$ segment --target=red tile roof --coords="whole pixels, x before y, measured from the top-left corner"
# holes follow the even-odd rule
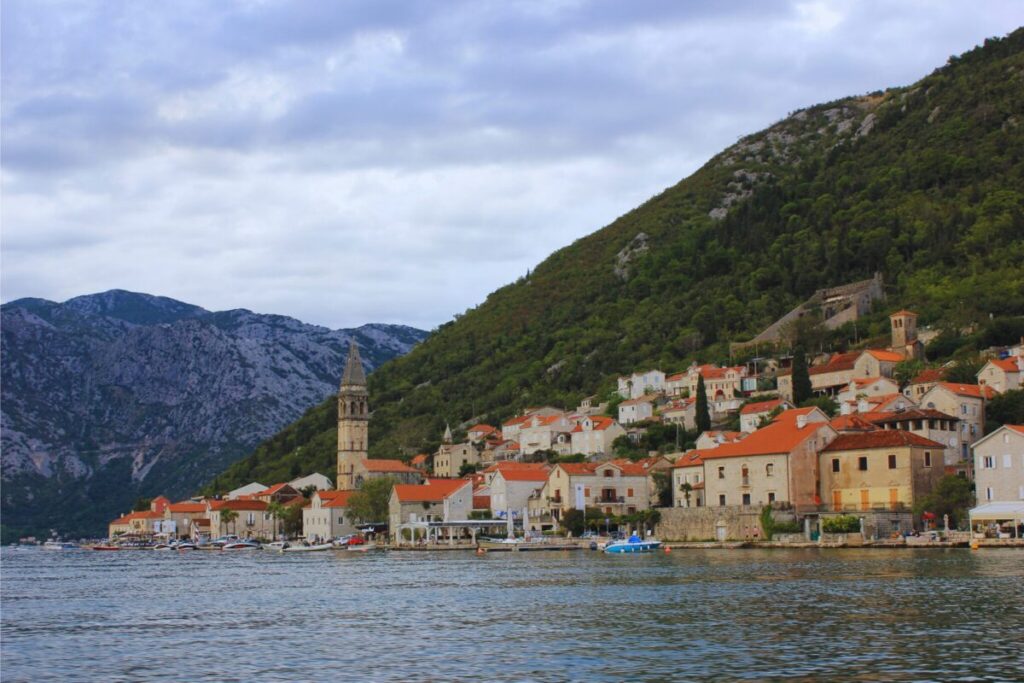
[[[502,461],[491,465],[482,471],[482,473],[488,473],[500,471],[505,472],[516,470],[537,470],[546,472],[550,471],[551,467],[545,463],[530,463],[510,461]]]
[[[163,513],[160,513],[151,510],[141,511],[133,512],[118,518],[109,524],[127,524],[134,520],[143,519],[163,519],[164,517]]]
[[[901,362],[905,360],[904,356],[898,353],[886,350],[878,349],[870,349],[865,352],[875,357],[878,360],[885,362]]]
[[[394,491],[400,502],[440,502],[465,486],[472,486],[468,480],[460,479],[431,479],[429,483],[420,485],[398,484],[394,486]]]
[[[333,491],[320,491],[315,494],[320,498],[322,506],[326,508],[336,508],[347,507],[350,496],[356,492],[351,490],[343,490],[341,491],[335,490]]]
[[[206,512],[206,504],[202,502],[181,501],[183,502],[171,503],[168,507],[172,513],[189,513]]]
[[[775,400],[770,400],[752,403],[743,406],[740,411],[741,415],[746,415],[765,412],[770,412],[781,405],[783,403],[783,399],[773,399]]]
[[[918,317],[917,313],[904,309],[891,313],[890,318],[898,316],[907,316]]]
[[[412,458],[411,464],[414,466],[426,464],[426,463],[430,456],[427,454],[418,454]]]
[[[932,368],[923,370],[911,380],[910,384],[923,384],[936,383],[942,380],[945,374],[945,368]]]
[[[531,416],[525,415],[523,416],[515,417],[503,422],[503,426],[512,426],[519,425],[529,420]]]
[[[612,418],[600,416],[594,416],[589,418],[592,423],[592,431],[602,431],[606,430],[615,424]],[[572,433],[579,433],[584,432],[582,422],[572,429]]]
[[[542,482],[547,481],[549,473],[545,470],[529,469],[514,469],[510,470],[499,470],[498,474],[507,481],[525,481]]]
[[[591,475],[596,471],[597,465],[596,463],[559,463],[556,467],[560,468],[571,476],[580,476]]]
[[[1024,425],[1015,425],[1007,424],[1002,426],[1004,426],[1008,428],[1021,434],[1024,434]]]
[[[858,433],[841,434],[823,450],[829,452],[910,446],[919,446],[940,449],[945,448],[942,444],[905,430],[896,430],[889,429]]]
[[[286,487],[292,488],[288,483],[277,483],[253,495],[257,497],[268,496],[274,495],[279,492]]]
[[[802,408],[784,411],[769,424],[748,435],[740,441],[721,444],[714,448],[704,450],[701,455],[705,460],[728,457],[741,457],[755,455],[782,454],[790,452],[807,439],[816,435],[825,422],[807,422],[802,429],[797,424],[797,417],[810,415],[816,408]]]
[[[418,470],[411,467],[396,459],[364,459],[362,462],[367,471],[374,472],[407,473],[418,473]]]
[[[466,433],[473,432],[482,432],[486,434],[496,431],[495,427],[485,424],[478,424],[468,429]]]
[[[940,382],[937,386],[941,387],[957,395],[966,397],[992,399],[996,393],[991,387],[967,384],[961,384],[945,382]]]
[[[674,464],[674,468],[680,468],[702,466],[703,462],[700,451],[694,450],[682,455]]]
[[[832,418],[829,424],[838,431],[866,431],[876,429],[875,425],[865,417],[855,414],[849,415],[841,415]],[[885,415],[892,415],[892,413],[885,413]]]
[[[625,459],[614,459],[611,462],[619,467],[624,476],[645,476],[649,473],[649,469],[652,464],[658,460],[658,458],[646,458],[635,462]]]
[[[1015,373],[1021,371],[1017,363],[1016,357],[1010,357],[1005,359],[991,359],[988,361],[1005,372]]]
[[[926,408],[911,408],[903,411],[893,412],[870,412],[863,415],[864,418],[874,424],[917,420],[926,419],[941,419],[959,421],[959,418],[955,417],[934,409]]]
[[[266,502],[258,500],[250,500],[237,499],[233,500],[210,501],[210,508],[213,510],[233,510],[238,511],[242,510],[246,511],[255,510],[266,510],[268,505]]]

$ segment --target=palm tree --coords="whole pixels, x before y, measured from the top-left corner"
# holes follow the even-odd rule
[[[273,532],[274,540],[277,540],[277,530],[278,520],[284,517],[286,512],[285,506],[278,501],[272,501],[268,504],[267,509],[273,520]]]
[[[226,509],[222,510],[220,515],[222,523],[226,525],[231,523],[233,533],[235,530],[234,524],[238,517],[238,512],[230,509]]]

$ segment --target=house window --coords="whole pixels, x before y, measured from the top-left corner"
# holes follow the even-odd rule
[[[721,479],[725,479],[725,468],[724,466],[720,466],[719,468],[718,466],[718,478]]]
[[[866,471],[868,468],[868,460],[867,456],[860,456],[858,459],[858,469],[861,471]]]
[[[986,490],[986,500],[992,501],[993,497],[993,492],[991,487],[987,487]]]
[[[984,456],[983,461],[983,469],[995,469],[995,460],[994,456]]]
[[[585,497],[589,497],[591,495],[591,491],[589,487],[585,487],[584,491]]]
[[[719,505],[721,506],[725,506],[726,504],[726,495],[724,494],[720,494],[719,497]]]
[[[768,502],[771,503],[775,502],[776,498],[776,496],[774,492],[768,492]]]
[[[340,525],[344,523],[343,520],[343,516],[339,515],[337,521],[338,524]]]
[[[924,466],[929,468],[932,466],[931,457],[931,453],[928,451],[924,451]]]
[[[603,476],[606,477],[612,477],[613,475],[613,471],[609,469],[604,471],[603,472]]]
[[[742,497],[742,504],[746,506],[750,506],[751,498],[749,493],[744,493]]]
[[[774,465],[770,463],[766,465],[766,476],[768,477],[773,477]]]
[[[627,496],[629,497],[633,497],[634,495],[634,489],[632,488],[628,488],[627,491]]]
[[[832,461],[832,472],[840,472],[840,460],[837,458],[833,458]]]
[[[1003,457],[1004,464],[1004,468],[1010,468],[1012,467],[1012,463],[1011,456],[1010,454],[1004,454]]]
[[[888,469],[896,469],[897,465],[896,460],[896,454],[888,454]]]

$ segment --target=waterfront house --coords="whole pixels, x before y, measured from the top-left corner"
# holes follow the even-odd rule
[[[206,518],[207,507],[205,501],[183,501],[169,504],[166,508],[164,514],[164,520],[173,522],[174,533],[177,537],[184,538],[191,536],[192,526],[193,521]]]
[[[348,500],[354,491],[321,490],[314,493],[310,499],[310,503],[302,512],[304,538],[311,541],[333,539],[350,534],[356,533],[357,529],[353,521],[348,514]]]
[[[602,416],[583,416],[571,431],[571,452],[589,455],[609,455],[612,450],[612,445],[616,438],[626,434],[625,429],[611,418]]]
[[[773,412],[788,410],[795,407],[783,398],[774,399],[750,403],[741,407],[740,412],[740,432],[749,433],[755,431],[760,426],[762,422],[767,420]]]
[[[236,534],[241,538],[272,539],[276,533],[277,523],[268,511],[268,504],[262,500],[250,499],[236,499],[233,500],[208,501],[206,517],[210,520],[210,532],[212,537],[216,538],[227,534]],[[225,513],[230,510],[237,516],[231,521],[225,520]]]
[[[648,508],[650,504],[648,473],[641,465],[621,461],[596,463],[557,463],[549,474],[544,493],[552,519],[559,520],[566,511],[583,507],[596,507],[606,514],[613,515],[631,514]]]
[[[704,503],[704,461],[700,456],[700,452],[695,450],[681,455],[673,465],[672,474],[673,506],[678,507],[702,507]]]
[[[989,387],[997,393],[1003,393],[1021,388],[1024,375],[1024,357],[1018,356],[1011,356],[1003,359],[989,359],[977,374],[978,384]]]
[[[972,447],[974,458],[974,470],[977,502],[983,504],[998,502],[1024,501],[1024,425],[1003,425],[988,435],[975,442]]]
[[[910,511],[915,503],[930,493],[944,475],[942,456],[943,445],[939,443],[905,430],[886,429],[867,432],[840,435],[821,451],[819,463],[823,504],[830,512]],[[885,529],[889,532],[902,529]]]
[[[297,498],[301,498],[302,494],[288,483],[279,483],[271,486],[264,490],[251,495],[250,499],[260,500],[268,504],[274,502],[281,504],[285,504]]]
[[[540,468],[498,468],[489,479],[488,487],[490,492],[489,507],[498,514],[508,511],[520,512],[527,507],[530,496],[543,488],[548,479],[548,470],[545,466]]]
[[[939,382],[923,395],[920,402],[920,408],[934,409],[959,419],[959,455],[958,462],[966,462],[970,467],[970,445],[984,435],[985,408],[986,402],[995,396],[995,392],[991,387],[945,382]]]
[[[837,433],[831,426],[827,415],[817,408],[802,408],[783,412],[770,423],[736,442],[722,444],[698,453],[704,462],[705,500],[708,506],[751,505],[761,506],[773,503],[787,503],[795,507],[798,512],[816,510],[820,500],[818,492],[818,452],[836,437]]]
[[[448,522],[468,520],[473,507],[473,482],[468,479],[428,479],[427,483],[418,485],[398,484],[393,487],[389,501],[389,529],[393,540],[400,540],[403,525],[413,525],[431,522]]]
[[[163,512],[156,512],[152,510],[145,510],[128,513],[110,522],[108,526],[108,537],[112,539],[125,534],[148,536],[154,533],[156,524],[163,521],[165,516]]]
[[[930,408],[910,408],[905,410],[869,412],[862,415],[863,419],[881,429],[901,430],[907,431],[943,445],[943,465],[956,465],[960,459],[958,418]]]

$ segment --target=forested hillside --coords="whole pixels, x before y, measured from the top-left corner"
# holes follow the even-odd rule
[[[526,277],[491,294],[484,303],[449,322],[407,356],[384,365],[371,375],[371,453],[378,457],[404,457],[436,442],[447,421],[455,425],[476,419],[495,423],[523,406],[549,403],[571,406],[583,395],[608,392],[614,375],[647,366],[681,370],[693,359],[712,361],[728,358],[728,342],[747,340],[818,288],[883,274],[890,308],[907,305],[920,313],[922,324],[959,329],[966,324],[1024,314],[1024,47],[1024,29],[958,57],[913,85],[822,104],[803,110],[723,151],[697,172],[597,232],[551,255]],[[296,469],[332,471],[334,460],[334,406],[330,398],[218,478],[218,487],[255,478],[268,482]],[[887,331],[885,313],[879,313],[858,333],[869,336]]]

